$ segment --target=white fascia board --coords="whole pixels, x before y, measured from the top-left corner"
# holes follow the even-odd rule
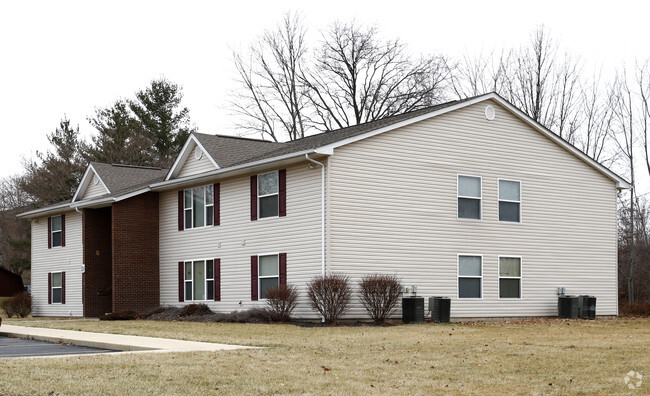
[[[179,155],[168,173],[165,178],[165,181],[170,180],[171,178],[176,176],[191,154],[191,143],[194,143],[196,146],[200,147],[203,152],[215,167],[217,169],[221,168],[208,152],[205,148],[194,135],[195,134],[190,134]]]
[[[167,188],[183,185],[187,185],[213,179],[215,176],[219,176],[246,169],[265,165],[281,161],[300,157],[301,159],[305,154],[312,153],[316,153],[316,150],[311,149],[279,156],[243,164],[231,167],[218,169],[213,171],[192,175],[177,179],[167,180],[150,185],[149,187],[152,191],[163,190]]]
[[[110,194],[110,191],[105,184],[97,172],[91,164],[89,164],[87,169],[73,197],[71,202],[76,202],[78,198],[85,193],[92,179],[92,175],[96,176],[108,194]]]
[[[16,215],[16,217],[21,218],[27,218],[29,219],[46,215],[64,212],[72,210],[70,203],[65,203],[43,208],[33,210]]]
[[[147,187],[140,189],[114,198],[113,199],[114,202],[118,202],[129,198],[149,192],[152,190],[148,187]]]
[[[336,148],[386,132],[453,111],[491,99],[497,102],[523,121],[555,142],[609,178],[616,182],[616,187],[620,189],[627,189],[631,188],[630,184],[622,178],[569,143],[531,118],[520,110],[495,93],[489,93],[467,101],[424,114],[419,116],[356,136],[346,139],[318,148],[313,151],[319,153],[332,152]]]

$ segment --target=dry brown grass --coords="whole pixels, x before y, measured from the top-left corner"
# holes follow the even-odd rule
[[[630,394],[623,380],[626,373],[634,369],[649,378],[636,393],[650,393],[650,318],[587,321],[538,320],[534,321],[377,327],[320,327],[306,328],[289,325],[266,325],[138,321],[116,322],[80,321],[10,321],[44,327],[142,335],[270,347],[265,349],[223,352],[89,356],[48,359],[1,360],[0,394],[16,395],[31,394],[179,394],[387,394]]]

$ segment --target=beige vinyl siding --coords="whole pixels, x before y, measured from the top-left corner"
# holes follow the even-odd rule
[[[195,156],[195,150],[197,146],[193,143],[188,149],[190,154],[176,177],[183,177],[206,172],[211,171],[216,169],[213,163],[211,162],[207,153],[203,152],[201,158],[197,160]]]
[[[177,223],[178,215],[177,191],[161,192],[160,197],[160,258],[161,304],[178,305],[178,262],[187,260],[221,258],[221,302],[207,302],[211,308],[219,312],[228,312],[238,309],[246,309],[256,305],[265,305],[263,301],[251,302],[251,291],[250,256],[269,253],[287,253],[287,282],[299,285],[302,298],[295,313],[302,316],[314,316],[306,302],[305,284],[313,277],[321,273],[321,233],[320,212],[321,204],[320,181],[321,173],[319,168],[309,169],[306,163],[287,168],[286,190],[287,194],[287,216],[261,219],[256,221],[250,221],[250,175],[219,181],[221,192],[221,214],[220,225],[179,231]]]
[[[32,271],[31,275],[33,306],[33,316],[83,316],[82,293],[82,277],[81,268],[83,261],[82,234],[82,215],[73,211],[65,213],[65,238],[66,246],[48,249],[48,217],[43,217],[32,221]],[[66,271],[65,304],[48,304],[48,273]]]
[[[87,187],[82,199],[86,199],[103,195],[108,193],[108,192],[101,182],[95,173],[92,178]],[[94,182],[97,181],[97,184]]]
[[[330,160],[328,238],[328,270],[348,273],[354,282],[365,273],[384,272],[397,274],[406,285],[418,285],[418,296],[448,296],[452,298],[451,313],[453,318],[529,316],[552,316],[557,314],[556,287],[564,286],[569,294],[589,294],[597,297],[597,315],[613,315],[617,313],[617,228],[615,183],[533,129],[491,100],[471,106],[336,149]],[[457,295],[457,256],[462,253],[483,255],[483,295],[481,300],[458,300]],[[458,174],[482,177],[482,221],[457,219],[457,178]],[[513,256],[522,258],[522,296],[520,300],[498,299],[498,256]],[[521,224],[498,222],[498,178],[521,181]],[[496,117],[492,122],[485,119],[484,110],[487,103],[495,107]],[[364,312],[356,300],[350,316],[362,316]]]

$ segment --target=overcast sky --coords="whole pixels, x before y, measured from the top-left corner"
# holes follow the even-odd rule
[[[650,58],[648,13],[650,6],[647,1],[548,1],[527,3],[520,1],[425,1],[421,2],[341,1],[175,1],[20,1],[0,0],[0,120],[2,141],[0,145],[0,178],[22,172],[22,159],[33,159],[36,151],[48,149],[46,134],[54,131],[64,114],[88,137],[93,131],[86,119],[98,107],[106,107],[120,97],[132,97],[135,91],[146,87],[152,79],[163,76],[183,87],[184,105],[189,108],[192,121],[202,133],[236,134],[227,104],[229,91],[233,88],[232,50],[246,47],[265,29],[274,27],[287,10],[301,13],[313,33],[338,19],[376,25],[385,38],[401,38],[413,53],[440,53],[455,57],[489,51],[494,48],[508,48],[525,43],[534,29],[542,23],[562,46],[586,60],[589,72],[598,65],[604,65],[606,71],[625,62],[629,64]]]

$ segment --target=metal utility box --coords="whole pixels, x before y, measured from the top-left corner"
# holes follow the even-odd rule
[[[424,323],[424,297],[403,297],[402,300],[402,311],[403,323],[407,324],[410,323]]]
[[[579,295],[578,298],[578,314],[579,318],[583,319],[594,320],[596,315],[596,297],[587,295]]]
[[[578,319],[578,296],[560,296],[558,299],[558,317],[566,319]]]
[[[429,311],[431,316],[431,320],[436,323],[450,323],[450,306],[451,300],[447,297],[429,297]]]

